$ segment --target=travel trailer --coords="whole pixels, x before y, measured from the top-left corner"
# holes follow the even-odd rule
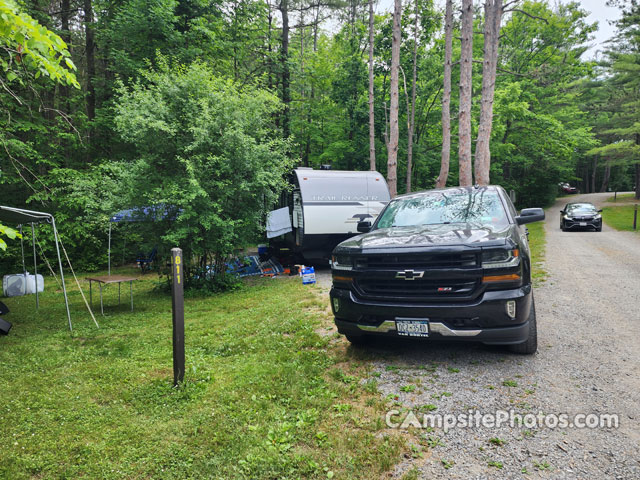
[[[267,229],[267,235],[270,239],[270,247],[277,249],[286,249],[310,262],[327,260],[337,244],[357,234],[357,224],[361,221],[374,221],[390,199],[387,183],[380,173],[373,171],[343,171],[323,169],[297,168],[291,174],[292,189],[281,196],[279,209],[270,213]]]

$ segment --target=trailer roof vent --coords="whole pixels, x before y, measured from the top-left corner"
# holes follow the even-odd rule
[[[331,170],[331,165],[327,164],[324,164],[320,166],[320,170]]]

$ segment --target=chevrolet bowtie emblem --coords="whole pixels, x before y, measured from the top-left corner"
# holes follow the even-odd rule
[[[394,278],[408,280],[413,280],[417,278],[422,278],[424,274],[424,271],[404,270],[405,271],[399,271]]]

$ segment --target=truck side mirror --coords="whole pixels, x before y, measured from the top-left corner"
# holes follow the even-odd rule
[[[519,225],[540,221],[545,219],[545,214],[543,209],[539,208],[529,208],[521,210],[520,215],[516,217],[516,223]]]
[[[372,225],[370,221],[359,221],[357,225],[357,231],[361,233],[366,233],[370,231]]]

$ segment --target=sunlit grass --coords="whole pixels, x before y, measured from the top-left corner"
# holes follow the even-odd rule
[[[535,222],[527,225],[529,233],[529,243],[531,251],[532,263],[532,277],[534,285],[537,285],[546,280],[547,274],[544,265],[546,242],[545,231],[543,222]]]
[[[626,193],[624,194],[619,194],[616,196],[611,195],[613,196],[607,198],[606,202],[616,203],[620,203],[624,204],[629,203],[640,202],[640,201],[635,198],[635,194],[633,193]]]
[[[611,227],[617,230],[628,231],[633,231],[634,204],[611,207],[604,207],[603,210],[602,217],[604,222]],[[637,227],[640,230],[640,212],[638,212]]]
[[[105,292],[105,318],[97,314],[100,330],[92,324],[76,288],[69,283],[74,332],[68,333],[62,296],[48,277],[39,312],[35,313],[33,296],[6,299],[12,311],[6,318],[15,324],[9,335],[0,339],[0,478],[267,478],[378,478],[398,460],[404,441],[382,431],[382,403],[359,382],[364,372],[348,366],[352,351],[342,341],[332,345],[330,336],[322,336],[330,320],[311,287],[301,285],[299,278],[252,279],[239,291],[206,298],[186,299],[186,381],[179,389],[172,389],[171,298],[153,289],[156,278],[149,275],[134,284],[134,313],[129,312],[128,289],[123,290],[123,305],[117,308],[117,288],[111,285]],[[336,411],[334,404],[352,404],[348,411]]]

